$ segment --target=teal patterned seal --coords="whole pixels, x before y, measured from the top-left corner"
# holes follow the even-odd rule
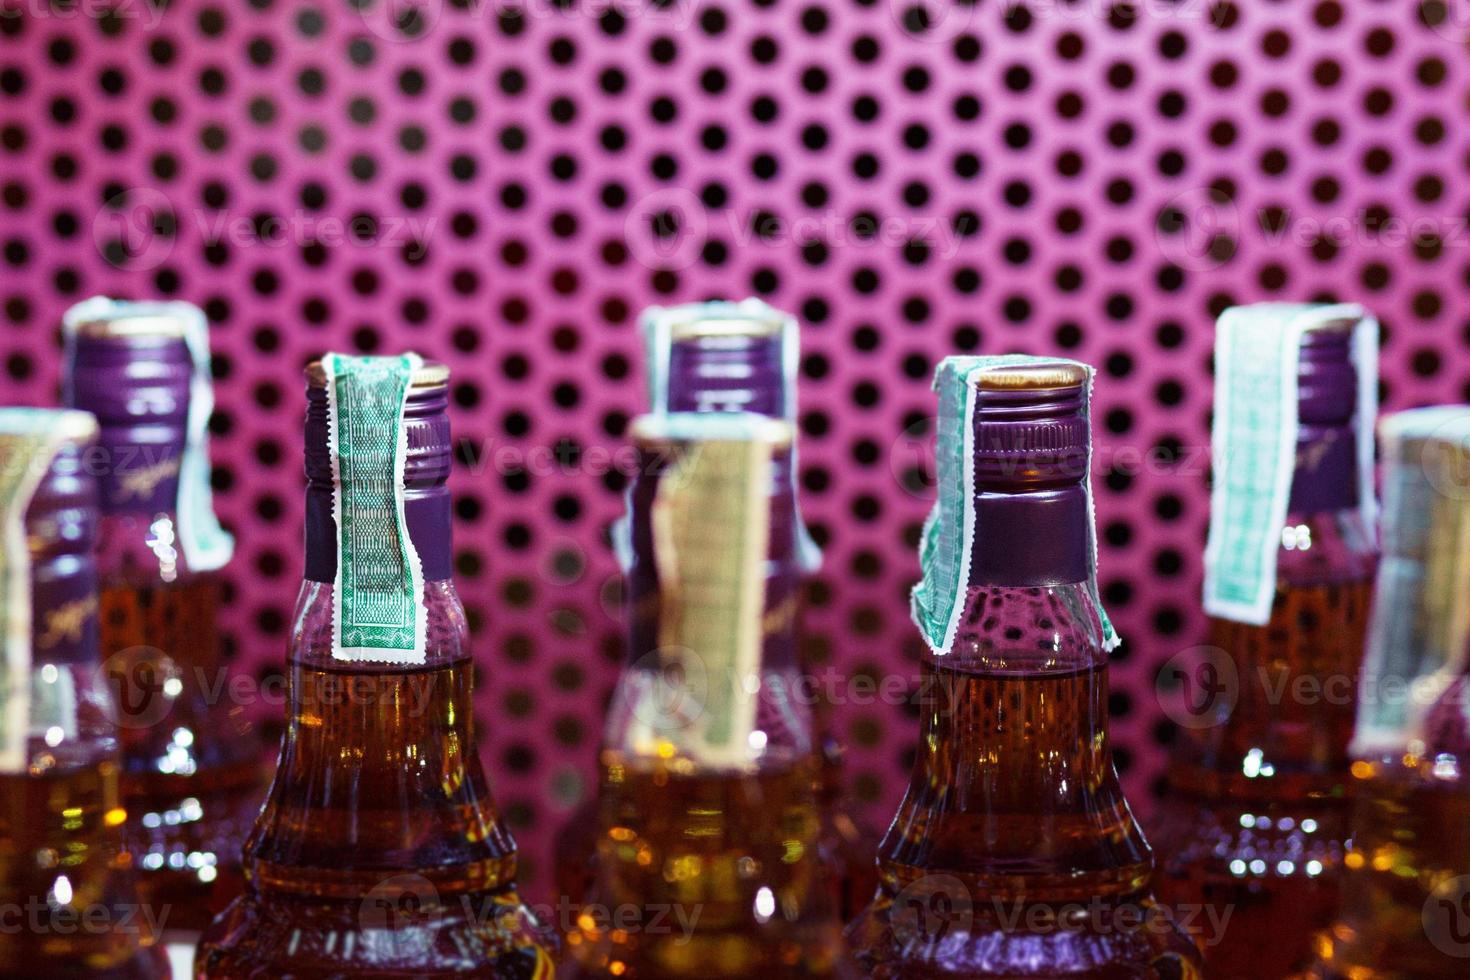
[[[419,664],[425,661],[426,619],[422,565],[406,528],[404,474],[407,450],[404,409],[413,372],[423,361],[413,353],[392,357],[357,357],[330,353],[322,359],[329,411],[329,445],[334,479],[333,514],[336,525],[338,557],[334,591],[333,658],[340,660]]]

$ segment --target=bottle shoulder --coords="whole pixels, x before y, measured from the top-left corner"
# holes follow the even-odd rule
[[[333,626],[335,590],[331,583],[306,580],[302,585],[293,617],[287,657],[293,662],[328,667],[336,671],[359,669],[365,672],[381,672],[386,665],[379,662],[357,662],[338,660],[333,657]],[[464,606],[451,579],[424,583],[424,603],[426,611],[426,645],[424,667],[436,667],[456,665],[471,659],[470,631]]]
[[[1081,582],[1047,587],[1012,587],[990,586],[973,587],[968,590],[954,644],[943,659],[945,666],[961,670],[984,672],[1075,671],[1107,663],[1101,613],[1089,583]]]

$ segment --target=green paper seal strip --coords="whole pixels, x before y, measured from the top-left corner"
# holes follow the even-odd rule
[[[769,305],[757,298],[752,297],[738,302],[714,301],[669,307],[650,306],[640,315],[640,328],[644,341],[650,414],[660,416],[668,414],[668,392],[673,328],[675,324],[703,320],[746,320],[778,323],[784,394],[781,417],[795,427],[797,422],[797,393],[800,362],[800,326],[796,318]],[[801,516],[799,503],[796,518],[798,561],[803,572],[810,574],[820,571],[823,556]],[[614,524],[612,536],[613,547],[622,568],[627,569],[632,561],[626,514]],[[799,468],[793,441],[791,468],[794,500],[798,495],[796,481]]]
[[[193,366],[184,450],[180,463],[178,498],[175,507],[178,524],[179,544],[190,570],[209,571],[224,567],[233,555],[235,539],[221,527],[214,509],[210,479],[209,424],[215,405],[211,371],[208,322],[202,310],[188,302],[129,302],[95,296],[71,307],[63,316],[66,374],[70,378],[78,330],[82,325],[127,317],[163,317],[176,320],[183,325],[184,338]]]
[[[1088,375],[1087,406],[1091,405],[1092,366],[1065,359],[1024,355],[946,357],[936,370],[933,386],[939,401],[937,432],[937,498],[924,524],[920,544],[921,580],[911,593],[911,616],[933,653],[945,656],[954,644],[968,591],[975,542],[985,532],[978,524],[974,505],[975,491],[974,449],[977,382],[984,372],[1021,365],[1068,363],[1082,368]],[[1088,548],[1091,573],[1088,585],[1102,621],[1105,651],[1111,651],[1121,642],[1102,606],[1096,579],[1097,554],[1094,507],[1091,485],[1091,448],[1089,444],[1085,487],[1089,516]]]
[[[356,357],[331,353],[322,358],[329,412],[329,445],[334,479],[333,514],[337,531],[338,558],[334,587],[333,659],[422,665],[426,658],[427,617],[421,560],[406,529],[404,476],[408,446],[404,410],[413,371],[423,363],[417,354],[394,357]]]
[[[1355,424],[1360,510],[1367,527],[1373,527],[1377,516],[1373,477],[1373,421],[1377,412],[1377,321],[1357,304],[1324,305],[1271,303],[1226,309],[1217,323],[1212,451],[1213,481],[1208,540],[1205,554],[1204,609],[1210,616],[1263,626],[1269,619],[1276,586],[1276,561],[1286,517],[1295,467],[1298,424],[1298,373],[1301,341],[1306,331],[1331,322],[1354,321],[1351,350],[1359,385]]]
[[[769,542],[770,486],[773,446],[790,443],[790,425],[759,415],[678,413],[660,417],[642,416],[635,424],[635,436],[668,442],[675,455],[658,482],[649,517],[660,600],[659,653],[663,669],[675,667],[699,702],[674,725],[651,725],[634,733],[632,740],[638,754],[664,758],[663,743],[670,743],[679,755],[707,769],[742,769],[761,751],[751,738],[757,726],[766,590],[765,566]]]
[[[31,713],[32,573],[25,519],[30,502],[59,450],[69,442],[88,441],[96,432],[95,420],[89,414],[77,411],[18,408],[0,408],[0,548],[0,643],[4,643],[3,674],[0,678],[0,773],[22,773],[27,767],[27,741]]]
[[[1413,739],[1421,738],[1425,712],[1465,667],[1470,629],[1470,407],[1442,406],[1395,413],[1384,418],[1380,425],[1384,465],[1384,554],[1380,565],[1366,647],[1352,753],[1367,759],[1405,751]]]

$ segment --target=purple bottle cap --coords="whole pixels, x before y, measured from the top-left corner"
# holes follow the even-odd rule
[[[1064,361],[997,368],[983,373],[977,385],[974,421],[976,490],[1016,492],[1078,483],[1086,474],[1090,429],[1087,413],[1087,375],[1082,366]]]
[[[670,329],[669,370],[666,410],[670,412],[749,412],[779,418],[785,417],[786,387],[783,359],[782,320],[772,317],[732,315],[699,317],[673,323]]]
[[[979,374],[975,392],[974,451],[976,525],[980,530],[973,556],[970,581],[975,585],[1050,586],[1085,581],[1090,575],[1090,518],[1085,487],[1090,445],[1087,369],[1078,363],[1042,361],[992,369]]]
[[[1308,513],[1356,507],[1358,501],[1356,439],[1352,424],[1358,396],[1358,376],[1351,355],[1353,321],[1344,320],[1324,324],[1304,333],[1300,350],[1298,416],[1297,461],[1288,508],[1292,513]]]
[[[452,578],[451,499],[446,483],[451,470],[453,449],[448,411],[448,367],[438,362],[425,362],[412,373],[404,410],[404,423],[407,448],[404,471],[405,513],[409,534],[422,562],[426,582]],[[330,448],[326,376],[319,361],[311,363],[306,370],[308,383],[305,428],[305,470],[308,483],[306,533],[307,541],[306,577],[315,582],[335,581],[337,544],[332,502],[335,486]]]
[[[97,569],[94,552],[98,522],[98,484],[92,472],[96,426],[88,417],[75,413],[65,440],[50,463],[30,500],[25,517],[26,536],[30,551],[32,586],[32,663],[83,664],[98,658]]]
[[[64,404],[94,414],[100,426],[96,472],[100,480],[101,504],[105,512],[173,510],[177,499],[179,470],[185,449],[193,365],[180,321],[166,316],[130,316],[79,325],[64,388]]]

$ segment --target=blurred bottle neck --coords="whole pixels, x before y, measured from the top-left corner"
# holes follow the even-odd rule
[[[783,670],[796,668],[796,638],[801,595],[802,574],[798,559],[795,522],[796,512],[791,468],[792,454],[789,448],[776,450],[772,455],[768,552],[761,570],[764,577],[761,670]],[[679,615],[681,611],[669,607],[660,589],[651,513],[658,485],[654,479],[642,479],[634,483],[631,500],[633,561],[627,575],[630,622],[630,662],[637,663],[659,647],[665,617]]]
[[[785,378],[780,334],[772,332],[763,334],[720,334],[674,339],[669,346],[669,372],[666,410],[672,412],[749,412],[777,418],[786,418],[787,387],[794,379]]]
[[[1354,419],[1358,398],[1358,373],[1351,356],[1351,332],[1340,329],[1309,331],[1303,338],[1299,358],[1296,462],[1288,508],[1291,513],[1312,514],[1351,509],[1359,505],[1358,441]]]
[[[98,626],[98,572],[94,549],[98,534],[97,486],[87,469],[86,448],[72,444],[61,449],[35,493],[26,515],[26,535],[31,550],[32,664],[93,664],[99,659]]]
[[[177,505],[181,464],[184,455],[194,367],[185,341],[179,336],[92,336],[78,336],[64,386],[68,405],[96,415],[100,434],[89,459],[98,481],[102,514],[171,514]]]

